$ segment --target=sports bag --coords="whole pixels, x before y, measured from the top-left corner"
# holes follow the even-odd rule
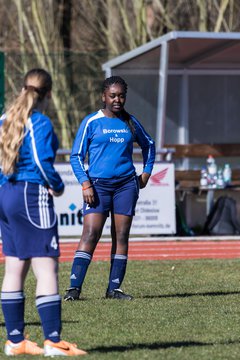
[[[238,220],[237,213],[237,209],[236,202],[233,198],[226,196],[222,196],[218,198],[209,214],[204,225],[203,234],[208,235],[235,235],[240,234],[240,224]]]

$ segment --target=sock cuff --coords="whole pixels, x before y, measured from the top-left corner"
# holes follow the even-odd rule
[[[111,257],[112,260],[127,260],[128,258],[128,256],[126,255],[112,254]]]
[[[1,300],[24,300],[25,298],[24,292],[22,291],[15,291],[13,292],[1,292]]]
[[[89,253],[82,251],[77,250],[75,253],[74,259],[79,258],[86,259],[90,261],[91,261],[92,257],[93,256]]]
[[[54,305],[57,303],[61,302],[61,296],[58,294],[54,294],[56,295],[49,295],[37,297],[35,302],[37,307],[48,305],[49,306],[51,302],[53,306]]]

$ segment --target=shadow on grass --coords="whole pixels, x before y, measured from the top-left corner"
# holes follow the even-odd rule
[[[181,298],[199,296],[218,296],[235,295],[239,295],[240,293],[240,291],[221,291],[217,292],[205,292],[191,293],[173,294],[146,295],[141,297],[141,299],[147,299],[164,298],[173,298],[177,297]]]
[[[240,342],[240,341],[236,340],[237,341],[232,341],[214,342],[210,343],[204,342],[186,341],[174,342],[158,342],[154,343],[138,344],[130,344],[126,346],[102,346],[90,349],[88,350],[91,352],[109,353],[110,352],[122,352],[134,350],[156,350],[174,348],[182,348],[207,346],[222,345],[228,345],[239,344]]]
[[[41,323],[39,322],[26,322],[25,325],[28,326],[35,326],[40,327],[41,325]],[[0,323],[0,327],[5,327],[5,323]]]
[[[26,321],[25,326],[34,326],[41,327],[41,325],[40,321],[38,322],[27,322]],[[79,324],[79,321],[77,320],[62,320],[62,324],[75,324],[73,323]],[[0,328],[3,327],[5,328],[5,323],[0,323]]]

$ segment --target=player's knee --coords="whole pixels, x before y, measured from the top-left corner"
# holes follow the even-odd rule
[[[90,227],[85,230],[81,240],[82,240],[83,243],[88,244],[96,244],[98,241],[101,235],[101,234],[98,230],[91,227]]]
[[[124,229],[121,230],[116,232],[116,237],[118,245],[119,244],[124,245],[128,243],[129,231],[127,231]]]

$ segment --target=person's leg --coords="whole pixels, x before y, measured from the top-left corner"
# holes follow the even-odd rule
[[[2,285],[2,291],[4,292],[19,291],[23,291],[24,284],[30,265],[30,260],[20,260],[19,258],[12,256],[6,256],[5,259],[5,271],[3,280]]]
[[[106,219],[106,215],[98,213],[90,213],[84,217],[83,232],[77,250],[76,250],[72,266],[70,278],[70,287],[64,297],[64,301],[74,300],[78,299],[80,294],[85,277],[89,266],[91,262],[94,251],[101,236],[103,227],[105,223]]]
[[[16,257],[6,256],[5,261],[5,272],[2,285],[1,295],[1,299],[2,309],[5,321],[7,332],[7,339],[14,343],[18,343],[24,339],[24,302],[25,298],[23,289],[26,276],[29,269],[30,264],[29,260],[21,260]]]
[[[61,298],[59,294],[58,283],[58,259],[50,257],[40,257],[38,258],[32,258],[32,268],[37,281],[36,294],[36,306],[40,317],[45,340],[44,343],[44,352],[45,356],[73,356],[86,354],[84,350],[78,349],[75,345],[61,339],[61,330],[62,326],[61,315]]]
[[[123,281],[125,275],[128,255],[128,243],[130,230],[135,209],[139,193],[139,184],[136,176],[132,176],[131,178],[123,181],[116,186],[113,197],[112,216],[111,232],[112,238],[111,264],[108,288],[107,287],[106,298],[112,298],[132,300],[131,296],[125,294],[119,289]]]
[[[130,296],[118,291],[124,279],[126,271],[128,254],[128,244],[129,234],[131,226],[132,221],[132,217],[118,214],[114,214],[112,217],[112,225],[111,229],[112,239],[111,264],[109,279],[109,282],[107,290],[107,298],[119,298],[124,299],[131,300]]]
[[[114,254],[116,254],[116,248],[117,244],[116,233],[114,217],[114,215],[111,211],[111,238],[112,242],[111,247],[111,255]]]
[[[59,294],[58,287],[58,262],[57,258],[47,257],[39,257],[37,258],[32,258],[31,262],[33,271],[37,281],[36,292],[36,306],[40,317],[44,335],[45,339],[49,339],[54,342],[60,342],[61,324],[61,298]]]
[[[6,256],[5,261],[5,273],[2,285],[1,300],[3,313],[5,318],[5,322],[8,335],[8,339],[5,344],[4,351],[7,356],[27,354],[34,355],[41,355],[45,352],[36,343],[24,338],[24,283],[30,266],[31,250],[31,244],[36,245],[36,238],[33,227],[29,220],[26,210],[26,205],[24,191],[26,183],[20,182],[13,183],[9,182],[2,187],[1,191],[0,212],[3,247],[3,252]]]

